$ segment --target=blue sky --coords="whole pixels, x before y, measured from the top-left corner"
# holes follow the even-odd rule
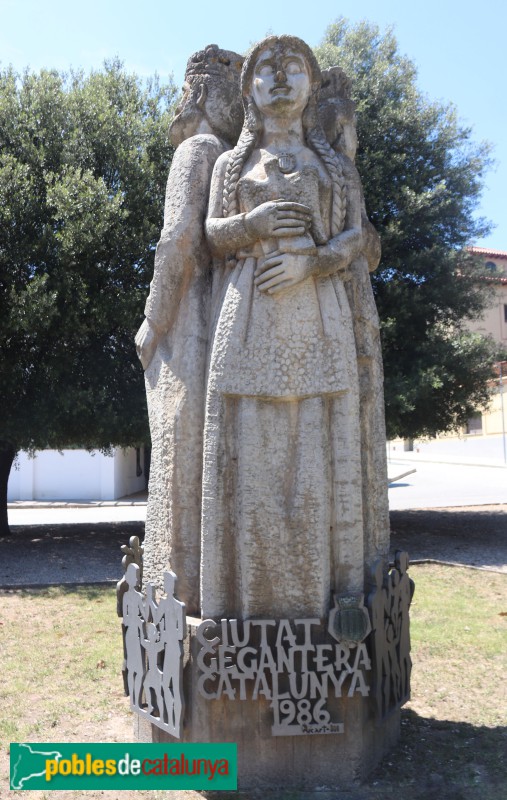
[[[341,15],[354,22],[365,19],[377,24],[383,29],[393,25],[402,53],[410,57],[418,67],[418,86],[430,98],[455,103],[462,121],[473,128],[475,140],[489,140],[493,145],[497,166],[488,173],[480,213],[497,225],[491,235],[475,244],[507,251],[507,108],[505,39],[507,27],[507,4],[502,0],[424,0],[387,0],[293,1],[259,0],[249,3],[226,0],[184,2],[180,0],[89,0],[85,3],[75,3],[69,0],[0,0],[0,61],[3,67],[10,63],[18,70],[48,68],[66,69],[70,67],[100,68],[104,59],[118,55],[130,69],[147,76],[157,71],[162,79],[172,74],[178,86],[182,83],[186,59],[192,52],[211,42],[241,52],[268,33],[291,33],[302,37],[312,46],[319,44],[328,25]]]

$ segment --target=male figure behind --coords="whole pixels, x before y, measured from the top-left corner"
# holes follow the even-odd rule
[[[243,58],[236,54],[210,45],[190,57],[186,71],[183,97],[170,130],[171,141],[176,148],[167,183],[163,228],[156,252],[154,274],[145,310],[146,318],[136,336],[137,351],[145,372],[152,450],[144,555],[144,579],[163,589],[163,573],[169,566],[178,577],[178,596],[186,605],[187,613],[200,613],[199,584],[202,465],[206,361],[210,320],[212,261],[205,239],[204,226],[212,171],[218,156],[237,141],[243,117],[239,80]]]
[[[365,563],[371,563],[378,558],[387,558],[389,545],[389,514],[386,488],[387,478],[385,419],[384,414],[383,371],[379,320],[369,274],[377,268],[381,256],[380,237],[367,217],[363,196],[362,201],[362,224],[363,246],[362,251],[349,267],[349,277],[345,285],[352,314],[357,353],[360,401],[361,443],[363,486],[363,507]],[[357,145],[355,105],[351,98],[351,83],[339,65],[323,71],[323,82],[319,98],[319,114],[327,139],[335,151],[343,157],[343,168],[351,182],[357,182],[362,196],[360,177],[354,165]]]

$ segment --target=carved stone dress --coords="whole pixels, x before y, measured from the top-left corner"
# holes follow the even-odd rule
[[[357,363],[352,320],[343,281],[339,274],[309,278],[273,296],[262,292],[253,284],[257,258],[277,248],[300,253],[330,240],[332,185],[320,162],[308,163],[291,174],[283,174],[272,155],[242,174],[237,189],[239,212],[247,212],[269,200],[281,199],[303,203],[312,209],[311,235],[276,241],[263,241],[236,253],[236,265],[226,276],[216,307],[209,364],[204,437],[201,578],[202,613],[206,616],[279,617],[326,616],[333,592],[363,591],[363,534]],[[216,196],[221,194],[220,181],[214,180]],[[214,169],[223,168],[223,156]],[[212,183],[210,215],[214,204]]]
[[[170,567],[178,576],[178,596],[186,605],[187,613],[200,613],[199,587],[201,492],[206,359],[211,293],[211,257],[204,234],[207,198],[214,165],[218,157],[226,148],[225,143],[212,134],[198,134],[184,141],[175,152],[167,185],[163,232],[157,247],[154,275],[145,309],[146,316],[161,335],[157,350],[145,374],[152,447],[152,453],[144,551],[144,580],[152,582],[162,590],[164,585],[164,571]]]

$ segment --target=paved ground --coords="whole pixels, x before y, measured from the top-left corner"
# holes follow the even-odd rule
[[[389,477],[394,477],[415,468],[415,472],[389,485],[389,501],[391,510],[402,510],[428,508],[438,508],[507,503],[507,467],[499,466],[481,466],[450,462],[442,463],[426,461],[416,455],[404,458],[390,459],[388,466]]]
[[[453,461],[471,464],[493,464],[507,466],[507,432],[506,435],[492,435],[485,437],[469,435],[465,437],[449,439],[415,440],[413,452],[405,453],[401,444],[388,443],[387,447],[389,455],[394,458],[402,456],[421,460],[444,461]]]
[[[390,510],[403,510],[423,508],[438,508],[507,503],[507,466],[490,460],[482,465],[465,461],[462,457],[445,456],[445,462],[428,460],[428,456],[425,452],[401,453],[391,451],[388,463],[388,474],[392,478],[414,469],[415,472],[391,484],[389,488]],[[144,521],[146,517],[146,493],[140,493],[116,502],[45,503],[29,501],[21,501],[9,504],[9,519],[11,525],[47,525],[81,523],[95,524],[109,522],[125,522]]]
[[[139,521],[144,522],[146,517],[146,497],[130,504],[96,503],[39,503],[31,501],[20,501],[9,505],[9,522],[10,526],[73,524],[97,524],[111,522],[119,523]]]
[[[121,544],[127,544],[130,536],[137,535],[141,540],[144,534],[144,523],[127,522],[13,526],[11,536],[0,541],[0,588],[35,585],[107,582],[117,582],[121,576]],[[473,509],[461,508],[451,509],[391,511],[391,559],[397,549],[407,550],[412,561],[435,560],[507,573],[507,505],[503,506],[483,506]]]
[[[486,506],[437,509],[419,509],[404,511],[391,511],[391,559],[397,549],[408,551],[411,562],[422,561],[436,561],[452,565],[460,565],[507,574],[507,505]]]
[[[0,539],[0,587],[79,583],[86,584],[118,581],[123,575],[121,564],[122,557],[121,546],[128,543],[130,537],[136,535],[142,540],[144,536],[144,522],[121,522],[12,526],[10,538]]]
[[[417,471],[389,485],[393,549],[407,549],[412,560],[433,559],[507,572],[507,466],[482,456],[483,463],[478,465],[479,454],[471,447],[467,452],[473,454],[467,459],[460,453],[417,450],[411,453],[390,452],[388,475],[394,477],[412,469]],[[146,495],[142,493],[116,502],[60,503],[15,502],[8,507],[12,536],[0,542],[0,587],[33,584],[116,581],[121,577],[121,545],[127,543],[131,534],[143,538],[146,513]],[[468,441],[455,447],[474,445]]]
[[[414,441],[414,451],[405,452],[400,444],[388,444],[388,474],[392,478],[415,469],[416,471],[389,485],[390,510],[402,510],[426,508],[438,508],[507,503],[507,443],[501,435],[482,438],[470,436],[466,438],[423,441]]]

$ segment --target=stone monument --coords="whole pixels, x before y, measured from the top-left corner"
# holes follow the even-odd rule
[[[389,528],[379,326],[369,276],[381,257],[378,237],[367,219],[360,180],[355,167],[355,112],[348,80],[338,66],[322,73],[309,46],[293,36],[271,36],[254,47],[245,60],[212,44],[189,59],[183,98],[171,131],[176,149],[168,181],[164,221],[146,313],[135,343],[145,370],[153,450],[144,551],[132,541],[120,590],[125,652],[125,685],[136,715],[138,736],[147,741],[238,742],[238,787],[273,789],[345,788],[366,775],[399,736],[399,706],[409,698],[410,669],[408,611],[413,591],[405,553],[388,566]]]

